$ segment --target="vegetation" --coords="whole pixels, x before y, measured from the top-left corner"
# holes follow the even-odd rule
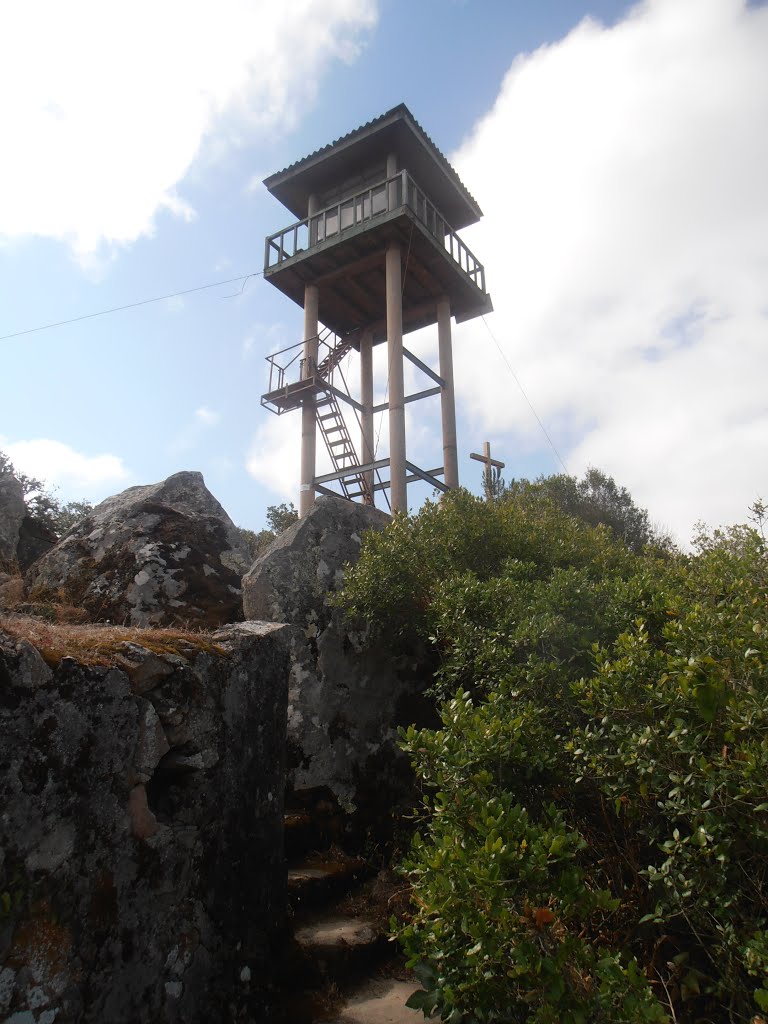
[[[442,721],[441,729],[409,729],[402,738],[424,790],[420,824],[405,866],[413,887],[414,914],[399,936],[425,987],[411,1002],[451,1023],[514,1022],[581,1024],[655,1021],[710,1022],[759,1021],[768,1004],[768,556],[761,530],[766,510],[755,505],[755,524],[699,536],[694,553],[686,556],[659,544],[625,491],[592,478],[619,521],[590,525],[582,490],[562,478],[508,487],[500,500],[484,501],[458,491],[413,517],[397,516],[388,531],[366,535],[361,561],[347,573],[345,600],[351,612],[405,644],[416,636],[431,643],[437,663],[434,690]]]
[[[60,622],[49,622],[37,617],[0,614],[0,629],[4,633],[29,643],[39,650],[45,661],[52,667],[56,667],[64,657],[75,658],[80,664],[106,666],[115,664],[115,659],[126,654],[126,644],[136,644],[161,656],[193,657],[202,652],[215,655],[224,655],[224,649],[216,642],[210,632],[175,628],[136,627]]]
[[[514,480],[506,487],[499,477],[490,480],[492,496],[509,499],[525,497],[543,497],[549,499],[563,511],[593,526],[601,524],[608,527],[634,551],[639,553],[651,544],[663,551],[670,551],[673,545],[669,536],[652,525],[647,510],[637,506],[628,490],[619,486],[610,476],[591,466],[581,479],[565,474],[541,477],[533,482],[526,479]]]
[[[0,450],[0,474],[11,474],[21,482],[29,516],[38,524],[50,530],[59,538],[92,510],[93,506],[89,501],[85,500],[63,503],[50,492],[44,482],[16,471],[8,456]]]
[[[255,559],[266,550],[273,540],[298,520],[298,513],[292,503],[284,503],[268,507],[266,517],[269,527],[257,532],[238,526],[239,533],[249,549],[250,558]]]

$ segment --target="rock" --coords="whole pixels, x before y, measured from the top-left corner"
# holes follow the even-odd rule
[[[380,933],[374,922],[365,918],[349,917],[333,914],[312,922],[296,930],[294,936],[296,941],[304,952],[326,960],[351,950],[366,949],[379,941]]]
[[[140,695],[153,688],[174,672],[174,667],[167,659],[159,657],[140,645],[126,640],[121,646],[115,656],[116,662],[128,675],[133,692]]]
[[[31,568],[26,579],[32,601],[56,601],[83,607],[93,621],[108,621],[122,624],[159,626],[186,623],[210,628],[242,618],[240,576],[251,560],[231,520],[205,486],[201,473],[182,471],[155,485],[133,487],[102,502]]]
[[[289,627],[244,623],[190,645],[185,656],[157,654],[167,669],[154,675],[156,686],[142,697],[132,691],[127,674],[116,665],[87,665],[65,656],[51,669],[27,641],[0,634],[0,1018],[64,1024],[153,1024],[158,1021],[217,1024],[268,1020],[273,965],[270,956],[285,921],[287,896],[282,834]],[[185,726],[185,743],[179,748],[160,725],[167,706]],[[115,631],[93,626],[93,650],[105,650],[101,636]],[[246,988],[232,967],[234,963],[251,978]],[[143,649],[138,643],[130,653],[140,663]],[[24,628],[16,616],[13,630]]]
[[[22,571],[26,571],[34,562],[53,548],[58,543],[58,537],[54,531],[27,514],[23,519],[20,527],[17,551],[17,561]]]
[[[405,1004],[410,995],[417,989],[416,983],[401,981],[396,979],[374,978],[365,984],[353,997],[348,1000],[341,1013],[331,1024],[414,1024],[425,1019],[421,1011],[410,1009]]]
[[[134,764],[137,777],[143,784],[149,781],[162,757],[169,752],[170,747],[161,722],[153,705],[148,700],[138,700],[137,704],[139,708],[139,730]]]
[[[413,721],[413,704],[422,688],[416,663],[393,659],[383,644],[371,642],[365,631],[347,622],[341,610],[333,607],[330,600],[342,583],[345,564],[358,560],[364,530],[385,528],[391,519],[380,510],[332,497],[320,497],[309,515],[289,528],[258,558],[242,581],[245,617],[284,622],[293,625],[288,717],[289,759],[289,790],[323,790],[336,799],[345,811],[355,813],[362,829],[369,826],[363,821],[388,813],[412,778],[406,761],[396,744],[397,726]]]
[[[10,472],[0,472],[0,569],[3,562],[12,562],[16,558],[21,525],[26,515],[26,508],[22,483]]]
[[[23,579],[19,576],[14,576],[4,573],[0,573],[0,609],[13,609],[23,602],[25,593],[25,589]]]

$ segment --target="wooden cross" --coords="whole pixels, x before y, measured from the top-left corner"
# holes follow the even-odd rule
[[[505,468],[505,463],[491,458],[490,443],[486,441],[483,445],[483,454],[471,453],[470,458],[485,464],[484,477],[487,494],[490,494],[492,479],[492,467],[500,470]]]
[[[483,454],[471,453],[469,458],[485,463],[486,473],[487,475],[490,471],[491,467],[501,469],[505,468],[505,463],[491,458],[490,443],[486,441],[483,445]]]

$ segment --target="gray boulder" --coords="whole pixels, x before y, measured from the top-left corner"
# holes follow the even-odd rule
[[[341,609],[334,607],[331,599],[343,581],[344,565],[358,560],[364,530],[382,530],[391,520],[384,512],[339,498],[321,497],[308,516],[288,529],[258,558],[242,581],[245,618],[288,623],[293,625],[288,716],[288,787],[294,792],[328,790],[342,806],[363,824],[391,808],[410,781],[409,769],[396,745],[397,726],[411,722],[414,702],[420,688],[417,661],[393,657],[383,644],[371,642],[364,627],[348,622]]]
[[[84,608],[92,620],[143,626],[187,623],[209,627],[242,619],[240,577],[251,562],[233,522],[207,488],[200,472],[180,472],[157,484],[133,487],[105,500],[32,566],[26,579],[32,601],[58,600]]]
[[[23,573],[37,560],[53,548],[58,543],[58,538],[55,532],[49,527],[27,514],[23,520],[20,527],[16,559]]]
[[[273,973],[269,954],[286,914],[286,876],[282,848],[288,627],[241,623],[196,639],[166,635],[159,651],[141,645],[159,642],[133,629],[122,642],[116,628],[92,626],[87,639],[81,630],[78,658],[39,651],[21,636],[0,635],[0,1022],[75,1024],[229,1024],[268,1020],[268,990]],[[80,661],[88,644],[97,665]],[[23,634],[24,622],[17,617],[14,627]],[[67,633],[57,638],[66,651]]]
[[[22,484],[11,472],[0,472],[0,562],[11,562],[16,558],[19,533],[22,523],[26,515],[26,509]]]

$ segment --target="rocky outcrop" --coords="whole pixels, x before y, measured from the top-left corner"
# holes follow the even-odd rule
[[[288,652],[285,627],[250,622],[227,627],[210,637],[151,632],[150,638],[124,639],[114,629],[94,627],[77,633],[79,660],[47,646],[41,652],[24,640],[0,634],[0,1019],[22,1024],[148,1024],[152,1022],[254,1022],[266,1019],[270,942],[283,923],[286,884],[282,848],[282,804]],[[82,652],[87,644],[100,664],[85,664]]]
[[[58,541],[58,537],[52,529],[33,517],[26,515],[20,526],[17,553],[17,561],[22,572],[26,571],[33,563],[55,547]]]
[[[390,520],[384,512],[339,498],[321,497],[308,516],[288,529],[259,557],[242,581],[245,617],[293,624],[288,716],[288,790],[329,790],[347,812],[354,812],[356,819],[375,818],[396,803],[410,772],[395,743],[398,725],[412,722],[420,688],[415,661],[393,657],[382,643],[372,643],[365,630],[348,622],[341,610],[333,606],[332,597],[342,583],[345,564],[358,560],[364,530],[384,528]]]
[[[11,472],[0,472],[0,570],[3,562],[11,562],[16,558],[20,527],[26,515],[26,509],[22,484]]]
[[[133,487],[102,502],[31,568],[27,581],[32,601],[55,600],[84,608],[92,620],[134,625],[170,625],[190,623],[211,628],[242,618],[240,577],[251,561],[231,519],[206,487],[201,473],[182,471],[155,485]]]

